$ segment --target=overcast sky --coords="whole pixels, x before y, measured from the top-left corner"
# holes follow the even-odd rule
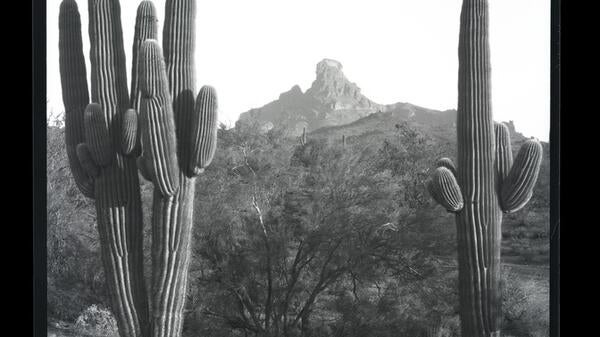
[[[279,94],[297,84],[305,91],[315,78],[316,64],[325,57],[341,61],[345,75],[360,87],[365,95],[377,103],[385,104],[408,102],[425,107],[443,110],[457,107],[458,31],[461,0],[198,0],[196,62],[198,85],[211,84],[217,89],[220,106],[220,120],[232,126],[240,113],[263,105],[278,98]],[[548,141],[550,119],[550,0],[490,0],[493,110],[495,120],[503,121],[514,120],[518,131]],[[60,0],[47,0],[47,14],[48,113],[63,112],[58,65],[58,16]],[[127,61],[130,69],[132,42],[137,0],[122,0],[121,4],[123,29]],[[84,35],[84,54],[89,55],[87,0],[78,0]],[[155,0],[159,19],[159,40],[161,37],[165,0]]]

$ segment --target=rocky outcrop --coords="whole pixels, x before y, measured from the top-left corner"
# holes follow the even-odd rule
[[[370,109],[376,109],[380,106],[361,94],[361,89],[354,83],[349,81],[342,72],[342,66],[340,62],[329,59],[325,59],[317,64],[316,78],[311,87],[307,90],[306,94],[314,98],[332,110]]]
[[[359,87],[354,83],[349,81],[343,73],[341,62],[329,59],[325,59],[317,64],[316,73],[316,78],[309,89],[304,93],[297,84],[288,91],[281,94],[278,99],[260,108],[250,110],[241,114],[238,123],[258,123],[263,130],[268,130],[273,127],[280,127],[284,129],[291,135],[299,135],[305,127],[309,131],[326,126],[332,126],[346,124],[352,122],[375,112],[383,110],[384,106],[375,103],[363,95]]]
[[[248,124],[257,123],[264,132],[274,128],[282,128],[290,136],[299,136],[305,128],[309,132],[326,127],[333,127],[351,123],[375,113],[389,113],[403,120],[409,120],[419,123],[434,125],[451,125],[455,122],[456,114],[454,110],[442,111],[432,110],[406,103],[399,103],[384,105],[374,102],[361,93],[360,87],[348,79],[343,72],[342,64],[338,61],[330,59],[324,59],[316,65],[316,77],[309,89],[305,92],[297,85],[280,95],[278,99],[260,108],[253,109],[241,114],[237,124]]]

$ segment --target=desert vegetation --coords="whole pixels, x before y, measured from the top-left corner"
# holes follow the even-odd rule
[[[425,183],[435,167],[431,164],[440,154],[453,150],[451,145],[442,147],[425,133],[408,125],[399,125],[383,138],[370,135],[350,137],[346,146],[309,136],[306,144],[279,135],[276,129],[264,134],[258,128],[219,129],[217,150],[213,162],[198,180],[194,206],[193,244],[183,332],[183,336],[254,336],[258,335],[291,336],[395,336],[399,333],[410,336],[425,336],[434,321],[439,336],[459,336],[456,231],[451,217],[429,197]],[[48,147],[49,209],[48,265],[49,269],[49,317],[54,321],[74,322],[90,305],[109,308],[100,258],[93,203],[79,194],[69,173],[63,144],[64,128],[50,127]],[[548,318],[547,229],[547,179],[544,166],[532,202],[518,215],[505,217],[503,231],[503,324],[507,333],[516,336],[545,336]],[[153,185],[144,181],[140,186],[145,223],[150,223]],[[144,231],[144,245],[150,248],[151,230],[147,225]],[[145,250],[145,265],[151,266],[150,250]]]

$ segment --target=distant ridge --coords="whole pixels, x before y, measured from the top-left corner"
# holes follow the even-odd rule
[[[241,114],[235,125],[247,123],[258,123],[264,132],[274,128],[282,129],[290,136],[299,136],[304,130],[316,136],[323,136],[343,130],[348,134],[388,129],[393,129],[396,123],[407,122],[438,138],[450,140],[455,134],[456,109],[451,109],[442,111],[430,109],[405,102],[399,102],[385,105],[374,102],[361,93],[360,87],[345,76],[341,62],[325,58],[316,65],[316,77],[310,88],[304,92],[297,84],[289,90],[280,94],[278,99],[258,108],[252,109]],[[513,122],[506,122],[515,141],[526,138],[518,133]]]

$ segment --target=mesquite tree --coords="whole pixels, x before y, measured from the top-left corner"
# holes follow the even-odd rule
[[[112,306],[122,336],[181,336],[181,330],[189,264],[193,203],[196,178],[210,162],[216,148],[217,106],[215,91],[210,87],[203,87],[195,100],[194,54],[195,42],[194,20],[196,4],[194,0],[167,0],[163,36],[164,57],[157,40],[157,21],[155,7],[151,1],[142,1],[138,7],[134,36],[131,92],[127,88],[126,64],[118,0],[88,0],[89,20],[91,87],[89,94],[82,43],[80,16],[75,0],[63,0],[60,7],[59,30],[60,72],[66,119],[66,144],[71,172],[82,194],[95,200],[103,263]],[[154,185],[152,226],[152,267],[151,296],[147,292],[143,273],[142,212],[138,171]]]
[[[491,107],[490,66],[490,56],[488,36],[488,0],[464,0],[460,20],[459,53],[459,84],[457,120],[458,154],[458,168],[447,157],[440,160],[429,184],[430,194],[447,210],[456,214],[459,272],[460,317],[463,337],[479,337],[500,336],[501,312],[500,277],[500,254],[502,213],[516,212],[529,201],[538,175],[542,157],[542,147],[538,141],[531,139],[525,142],[513,163],[508,127],[493,121]]]

